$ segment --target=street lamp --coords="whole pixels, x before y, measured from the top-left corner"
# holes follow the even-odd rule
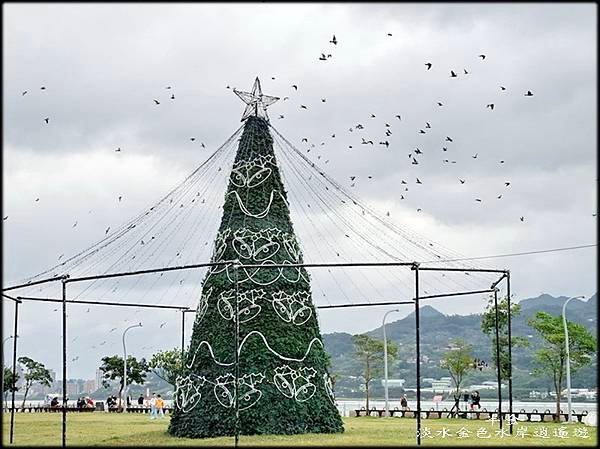
[[[127,355],[125,341],[125,335],[128,330],[137,327],[142,327],[142,323],[138,323],[138,324],[130,326],[124,330],[122,338],[123,343],[124,355],[124,362],[123,385],[123,395],[124,395],[121,399],[121,405],[124,406],[123,410],[125,413],[127,405],[126,403],[127,395]]]
[[[384,379],[385,401],[385,416],[388,417],[389,415],[388,380],[388,373],[387,350],[387,343],[385,323],[388,314],[395,312],[399,312],[399,309],[394,309],[385,313],[383,317],[383,322],[382,326],[383,330],[384,346],[384,375],[385,381]]]
[[[585,298],[585,296],[578,296],[567,299],[563,305],[562,314],[565,336],[566,363],[567,392],[568,412],[568,417],[567,422],[573,422],[571,419],[571,389],[570,366],[569,343],[568,331],[566,317],[566,307],[569,302],[573,299],[578,299]],[[556,393],[560,396],[560,391]]]
[[[4,401],[4,346],[6,342],[7,341],[12,338],[13,338],[12,334],[11,336],[5,338],[2,343],[2,380],[1,387],[2,401]]]

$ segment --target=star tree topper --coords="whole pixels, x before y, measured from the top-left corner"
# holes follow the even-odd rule
[[[279,97],[264,95],[262,93],[260,82],[258,76],[255,80],[253,87],[252,92],[247,92],[239,91],[234,88],[233,91],[239,98],[247,104],[241,120],[242,121],[253,115],[261,117],[268,121],[269,119],[266,111],[267,107],[279,100]]]

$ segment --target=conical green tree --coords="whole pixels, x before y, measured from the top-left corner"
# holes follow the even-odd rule
[[[235,435],[235,314],[239,309],[239,431],[241,435],[262,434],[332,433],[343,432],[342,420],[336,408],[328,369],[328,356],[323,347],[315,309],[311,299],[309,277],[304,267],[237,269],[238,287],[236,296],[235,268],[220,266],[210,270],[204,281],[183,374],[177,380],[175,399],[176,406],[168,429],[172,435],[197,438]],[[243,264],[299,264],[303,260],[291,223],[286,195],[273,150],[273,142],[266,119],[253,115],[246,119],[225,198],[224,213],[215,246],[212,262],[238,260]]]

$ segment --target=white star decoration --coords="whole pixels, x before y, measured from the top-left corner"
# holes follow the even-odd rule
[[[279,100],[279,97],[270,96],[262,94],[259,78],[257,77],[254,83],[252,93],[239,91],[234,88],[233,90],[235,94],[247,104],[241,120],[242,121],[253,115],[263,118],[268,121],[269,119],[266,111],[267,107]]]

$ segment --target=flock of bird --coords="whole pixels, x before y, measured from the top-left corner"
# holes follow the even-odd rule
[[[361,137],[360,145],[375,147],[376,143],[388,149],[391,145],[390,138],[394,131],[390,121],[385,123],[385,136],[377,139]],[[407,154],[411,165],[419,165],[424,151],[417,147]],[[454,140],[452,136],[446,136],[441,146],[441,151],[446,154]],[[349,133],[359,132],[367,129],[364,123],[358,123],[347,128]],[[433,128],[430,122],[426,121],[423,127],[418,129],[417,133],[424,136]],[[300,142],[311,146],[305,150],[309,153],[316,148],[318,144],[309,142],[309,137],[303,137]],[[405,193],[410,191],[404,178],[400,183],[404,186],[399,200],[406,200]],[[443,157],[442,164],[457,164],[457,160]],[[431,62],[424,62],[426,72],[430,71],[435,65]],[[449,78],[458,78],[458,70],[452,69],[449,74]],[[357,176],[353,174],[350,178],[350,187],[355,187]],[[333,56],[329,54],[321,53],[319,60],[327,60]],[[496,103],[486,103],[484,108],[493,111]],[[396,123],[402,122],[402,114],[397,114],[393,117]],[[339,42],[334,34],[329,43],[337,46]],[[507,88],[503,85],[498,85],[500,93],[507,93]],[[531,90],[527,90],[522,96],[526,97],[533,97]],[[298,85],[294,83],[291,87],[294,93],[298,93]],[[485,62],[486,55],[481,53],[476,57]],[[299,108],[305,110],[309,108],[306,104],[299,103]],[[444,102],[436,101],[438,108],[444,107]],[[503,193],[499,193],[496,197],[497,201],[503,198]],[[482,203],[482,198],[476,197],[473,202]],[[467,75],[472,73],[464,68],[462,74]],[[466,183],[466,179],[458,178],[461,185]],[[376,114],[370,113],[369,119],[376,119]],[[475,153],[471,157],[476,160],[480,153]],[[424,184],[417,177],[415,184]],[[356,145],[348,145],[349,150],[354,149]],[[502,159],[497,162],[504,165],[506,160]],[[519,221],[524,222],[526,217],[520,216]],[[277,119],[285,119],[284,115],[280,114]],[[331,159],[324,159],[324,164],[328,164]],[[337,133],[331,133],[331,139],[335,138]],[[512,183],[507,181],[503,184],[507,187]],[[415,210],[420,213],[423,209],[419,207]],[[284,96],[283,101],[288,100],[290,96]],[[322,148],[326,144],[323,140],[320,144]],[[321,98],[322,103],[326,103],[326,98]],[[321,160],[322,155],[318,155],[316,160]],[[385,215],[390,216],[389,210]],[[372,175],[367,177],[372,180]],[[386,35],[392,36],[392,32]]]

